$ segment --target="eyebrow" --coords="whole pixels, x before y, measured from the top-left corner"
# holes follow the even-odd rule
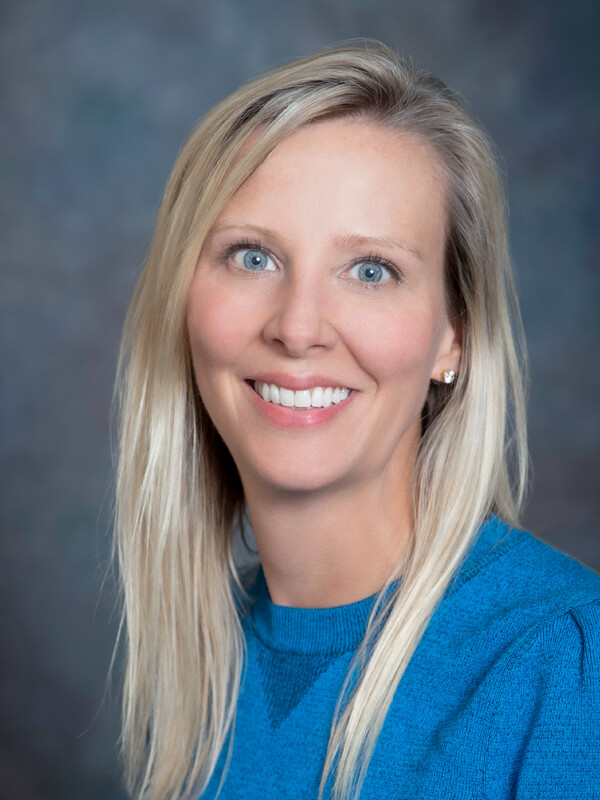
[[[232,222],[227,224],[213,226],[209,231],[206,238],[208,239],[214,235],[232,230],[245,231],[250,231],[260,236],[280,239],[275,232],[261,226],[240,222]]]
[[[358,246],[362,246],[369,245],[373,246],[395,248],[404,250],[418,259],[423,260],[421,252],[404,239],[400,237],[383,235],[381,236],[372,236],[354,234],[335,238],[335,242],[340,248],[347,247],[352,248]]]
[[[423,260],[421,252],[401,237],[384,235],[377,236],[354,234],[348,234],[334,237],[334,242],[339,249],[350,249],[363,246],[370,246],[402,249],[419,260]],[[214,235],[232,230],[243,230],[250,231],[261,237],[268,237],[278,240],[282,239],[277,233],[267,228],[258,225],[243,223],[233,222],[214,226],[207,235],[207,239]]]

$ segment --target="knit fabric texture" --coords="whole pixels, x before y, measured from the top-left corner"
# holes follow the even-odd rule
[[[376,746],[360,796],[364,800],[527,800],[600,799],[600,577],[527,533],[511,529],[493,517],[484,526],[432,618],[399,685]],[[220,797],[224,800],[316,800],[335,707],[353,655],[364,634],[374,597],[343,607],[323,609],[288,608],[272,604],[260,571],[252,589],[254,603],[244,623],[247,647],[247,659],[238,705],[229,766],[223,778],[229,747],[225,747],[204,798]]]

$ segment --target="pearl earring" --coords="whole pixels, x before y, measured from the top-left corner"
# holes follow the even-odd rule
[[[448,385],[452,384],[455,380],[456,376],[456,372],[451,369],[450,370],[446,370],[442,372],[441,378],[443,383]]]

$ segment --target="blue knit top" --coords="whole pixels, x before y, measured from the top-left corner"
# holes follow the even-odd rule
[[[512,530],[494,518],[485,524],[431,620],[397,690],[380,735],[360,795],[363,800],[478,800],[600,798],[600,577],[522,531]],[[247,660],[238,706],[231,758],[219,796],[225,800],[316,800],[334,711],[353,654],[362,639],[374,597],[341,608],[301,609],[277,606],[270,601],[264,578],[260,572],[253,590],[254,605],[244,624],[247,646]],[[227,745],[203,799],[216,797],[227,757]]]

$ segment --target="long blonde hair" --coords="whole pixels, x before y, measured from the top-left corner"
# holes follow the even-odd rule
[[[337,706],[320,788],[333,782],[333,798],[357,797],[376,741],[394,693],[429,620],[484,518],[494,512],[515,525],[527,480],[522,351],[517,345],[520,330],[507,247],[503,193],[489,140],[467,110],[445,84],[410,65],[380,43],[337,48],[282,67],[247,84],[216,106],[196,128],[177,160],[165,192],[148,258],[126,319],[116,390],[120,415],[116,517],[116,542],[123,596],[123,637],[126,653],[123,711],[123,740],[127,788],[140,800],[179,800],[203,792],[233,726],[245,650],[239,617],[244,595],[232,550],[232,529],[245,504],[237,469],[198,397],[191,366],[185,319],[187,292],[204,239],[225,204],[281,140],[302,125],[328,117],[358,116],[415,136],[433,147],[449,181],[446,280],[449,307],[462,321],[461,371],[453,388],[432,385],[423,416],[423,432],[414,479],[414,537],[403,567],[403,579],[383,617],[371,624],[356,659],[361,675],[348,701]]]

